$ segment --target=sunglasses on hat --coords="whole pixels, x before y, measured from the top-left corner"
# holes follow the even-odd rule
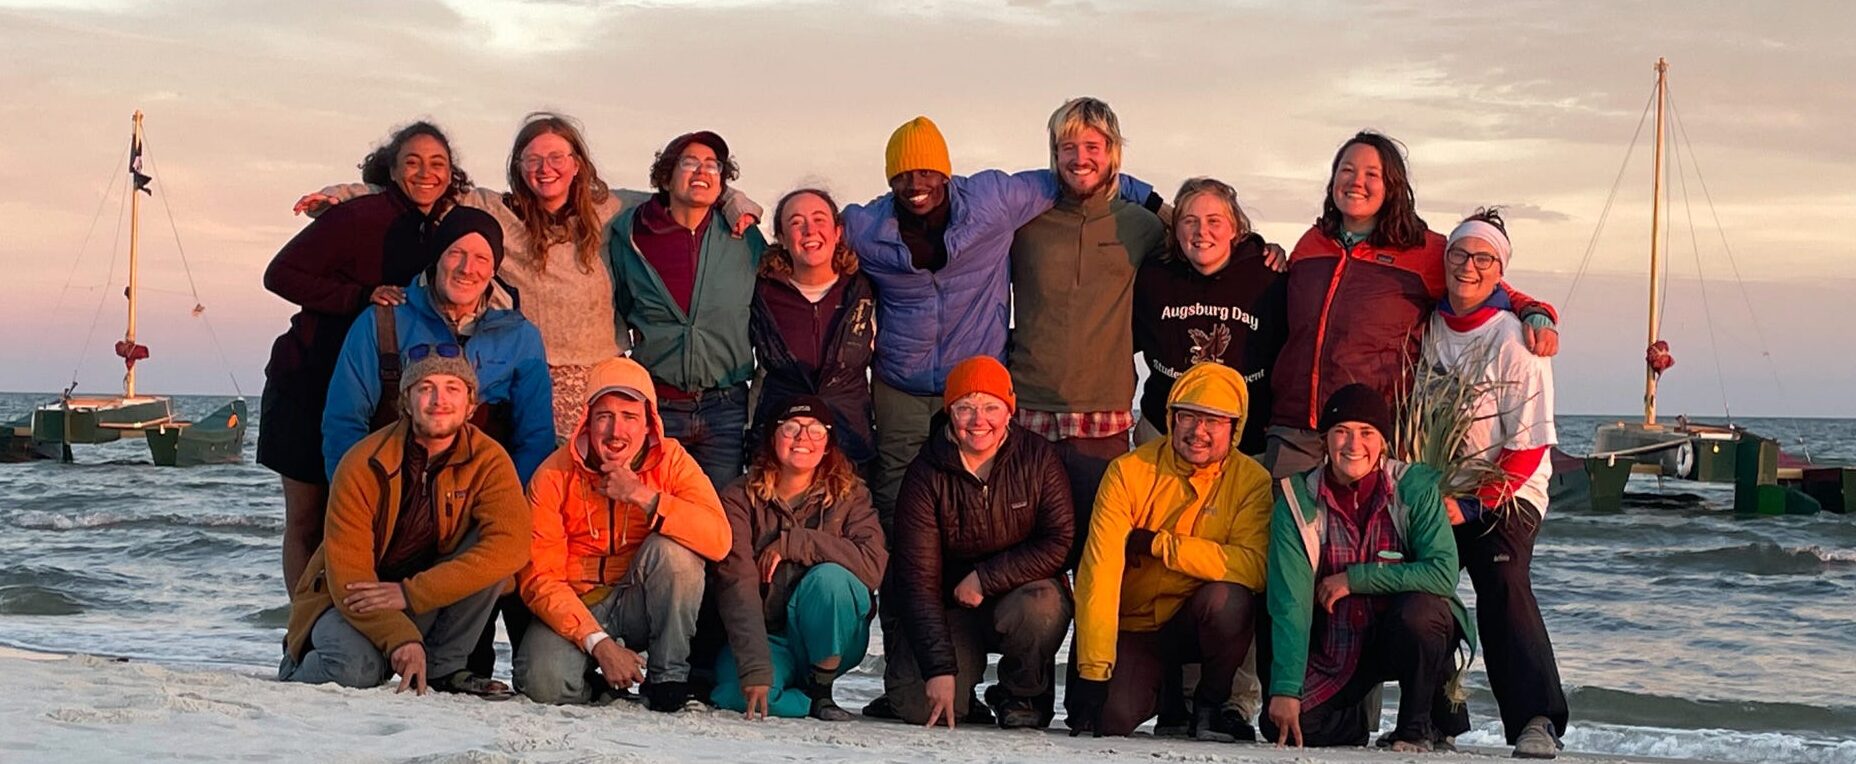
[[[462,347],[455,343],[445,342],[443,343],[424,343],[413,346],[406,351],[406,356],[409,361],[417,362],[435,354],[442,358],[457,358],[462,356]]]

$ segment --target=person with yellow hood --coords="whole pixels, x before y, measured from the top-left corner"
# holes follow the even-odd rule
[[[1202,740],[1255,739],[1247,721],[1221,713],[1249,647],[1264,584],[1272,494],[1268,470],[1232,447],[1247,418],[1248,390],[1240,373],[1218,363],[1198,363],[1179,377],[1167,398],[1168,437],[1150,441],[1111,462],[1098,492],[1076,581],[1076,680],[1065,695],[1071,734],[1126,735],[1160,711],[1165,677],[1181,663],[1201,662],[1189,735]]]
[[[541,703],[586,703],[597,694],[587,675],[596,667],[607,686],[621,690],[640,683],[644,700],[652,709],[674,713],[696,702],[690,679],[690,646],[705,588],[706,562],[725,558],[733,538],[717,494],[699,463],[674,439],[665,437],[652,377],[638,362],[619,356],[598,363],[588,373],[587,413],[574,436],[540,465],[528,487],[534,526],[529,563],[518,576],[523,600],[547,628],[529,628],[514,665],[515,683],[528,698]]]

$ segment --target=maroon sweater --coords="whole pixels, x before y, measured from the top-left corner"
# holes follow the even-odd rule
[[[689,312],[702,241],[713,217],[713,208],[706,211],[694,230],[685,228],[671,217],[666,194],[659,193],[643,205],[634,219],[633,240],[639,252],[658,274],[669,294],[685,314]]]

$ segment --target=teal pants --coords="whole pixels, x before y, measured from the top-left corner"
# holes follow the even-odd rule
[[[787,605],[787,628],[783,634],[768,634],[774,675],[768,697],[769,714],[779,717],[800,718],[810,714],[811,700],[803,685],[814,666],[835,656],[840,659],[836,674],[841,675],[856,667],[864,658],[868,645],[872,599],[870,590],[847,569],[832,562],[813,566],[799,582]],[[738,711],[747,710],[733,648],[725,648],[718,659],[712,701],[720,708]]]

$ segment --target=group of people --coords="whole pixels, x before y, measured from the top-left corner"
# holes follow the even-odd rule
[[[286,517],[283,562],[293,604],[279,679],[453,692],[579,704],[632,696],[667,713],[706,704],[759,716],[852,719],[833,699],[833,682],[860,663],[880,622],[886,691],[862,713],[920,724],[1044,728],[1054,720],[1059,682],[1071,734],[1125,735],[1153,719],[1155,734],[1223,741],[1265,739],[1299,745],[1365,745],[1377,722],[1380,684],[1400,684],[1398,723],[1380,743],[1401,750],[1439,750],[1469,726],[1460,680],[1478,641],[1516,756],[1554,757],[1567,705],[1527,572],[1551,471],[1553,310],[1504,284],[1512,246],[1498,212],[1482,210],[1442,237],[1419,219],[1400,146],[1373,131],[1352,136],[1334,157],[1319,219],[1288,254],[1257,233],[1229,183],[1188,179],[1170,203],[1123,170],[1120,120],[1101,100],[1072,98],[1051,115],[1049,169],[956,175],[940,129],[923,116],[897,127],[883,152],[890,193],[846,207],[818,187],[782,195],[761,235],[762,208],[731,187],[741,168],[721,136],[704,130],[674,137],[650,162],[649,193],[609,189],[573,121],[551,113],[529,115],[509,151],[506,192],[473,186],[440,129],[425,121],[402,127],[361,162],[361,180],[305,195],[297,209],[315,216],[266,269],[265,287],[301,308],[273,348],[261,410],[259,461],[281,475]],[[1398,403],[1420,355],[1489,382],[1461,451],[1501,468],[1485,485],[1445,488],[1436,469],[1393,459]],[[510,637],[513,687],[494,678],[496,614]],[[1474,625],[1454,591],[1465,567],[1478,595]],[[989,654],[999,654],[997,682],[980,692]],[[1075,626],[1063,678],[1056,657]],[[1138,392],[1137,355],[1150,371]]]

